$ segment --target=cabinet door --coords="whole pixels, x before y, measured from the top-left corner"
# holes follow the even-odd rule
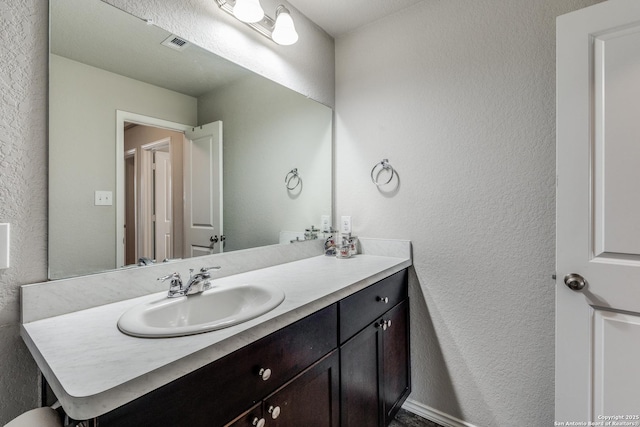
[[[388,426],[410,393],[409,334],[409,301],[406,299],[384,314],[377,320],[340,347],[341,373],[341,419],[343,427],[369,427]]]
[[[263,412],[266,422],[265,427],[299,427],[303,426],[324,427],[339,427],[339,358],[336,350],[308,369],[270,396],[264,400]]]
[[[340,347],[341,379],[341,417],[342,427],[377,427],[381,424],[380,391],[379,386],[382,373],[379,362],[382,345],[382,330],[377,323],[371,324]]]
[[[408,317],[409,313],[409,301],[405,300],[392,309],[383,316],[388,325],[383,332],[383,342],[382,363],[383,367],[382,386],[382,398],[385,417],[385,426],[390,423],[406,399],[410,391],[409,331]]]

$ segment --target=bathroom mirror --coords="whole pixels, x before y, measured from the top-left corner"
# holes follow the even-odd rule
[[[70,277],[135,265],[140,258],[180,258],[286,242],[313,225],[319,225],[323,215],[331,215],[331,159],[332,109],[228,61],[162,29],[99,0],[50,0],[49,149],[49,279]],[[300,182],[288,179],[295,168]],[[199,232],[199,237],[189,237],[191,232]]]

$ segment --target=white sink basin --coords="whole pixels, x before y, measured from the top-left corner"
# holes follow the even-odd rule
[[[277,307],[285,298],[283,291],[275,287],[263,285],[246,285],[216,287],[199,294],[174,298],[164,298],[132,307],[123,314],[118,321],[118,327],[123,333],[138,337],[174,337],[202,333],[229,327],[249,320],[259,316]]]

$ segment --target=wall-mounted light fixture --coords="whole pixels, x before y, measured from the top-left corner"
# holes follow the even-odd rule
[[[259,0],[216,0],[221,9],[230,14],[278,44],[283,45],[291,45],[297,42],[298,37],[293,20],[289,11],[285,6],[281,5],[277,6],[275,20],[264,13]]]

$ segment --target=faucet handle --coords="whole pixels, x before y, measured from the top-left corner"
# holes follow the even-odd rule
[[[175,297],[183,295],[183,285],[180,274],[175,272],[168,275],[161,277],[157,278],[157,280],[163,282],[170,279],[170,287],[168,293],[168,297]]]
[[[170,279],[173,281],[174,280],[180,280],[181,278],[180,274],[176,272],[174,272],[170,274],[162,277],[157,278],[157,280],[163,282]]]
[[[211,270],[217,270],[222,268],[219,266],[212,266],[210,267],[202,267],[196,275],[195,277],[199,277],[204,279],[208,279],[211,278],[211,274],[208,272]],[[194,277],[193,273],[193,269],[190,269],[190,277],[192,278]]]

